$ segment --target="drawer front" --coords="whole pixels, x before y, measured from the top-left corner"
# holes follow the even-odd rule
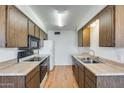
[[[39,72],[40,69],[38,65],[37,67],[32,70],[26,77],[26,82],[30,81],[30,78],[31,80],[33,76],[38,72]]]
[[[85,76],[85,88],[95,88],[96,87],[96,83],[95,83],[87,76]]]
[[[96,82],[96,76],[91,72],[87,69],[85,67],[85,76],[88,77],[89,77],[89,79],[93,81],[95,84]]]

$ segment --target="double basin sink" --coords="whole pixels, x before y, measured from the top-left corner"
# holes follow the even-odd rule
[[[34,57],[32,58],[31,58],[27,60],[24,61],[28,61],[31,62],[34,61],[41,61],[41,60],[45,58],[43,57]]]
[[[81,58],[79,57],[77,58],[83,62],[83,63],[90,64],[95,64],[102,63],[101,60],[100,62],[98,57],[93,58],[89,57],[85,57]]]

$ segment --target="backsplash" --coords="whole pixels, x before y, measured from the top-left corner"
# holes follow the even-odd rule
[[[7,61],[12,59],[17,58],[17,48],[0,48],[0,62],[2,62]]]

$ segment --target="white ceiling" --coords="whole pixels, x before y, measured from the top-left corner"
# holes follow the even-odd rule
[[[92,5],[31,5],[29,6],[33,11],[39,18],[44,24],[46,26],[47,30],[75,30],[76,28],[76,26],[80,25],[81,27],[81,23],[83,25],[91,18],[95,15],[102,9],[106,6]],[[57,24],[57,18],[56,20],[57,16],[55,15],[55,11],[67,11],[68,13],[68,17],[67,15],[65,22],[64,20],[64,25],[63,27],[59,27]]]

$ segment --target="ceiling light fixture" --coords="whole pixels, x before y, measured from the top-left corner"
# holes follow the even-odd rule
[[[55,14],[56,16],[57,24],[60,28],[61,27],[65,25],[65,23],[67,16],[68,12],[66,11],[60,11],[56,10]]]
[[[64,25],[63,22],[63,20],[64,14],[62,14],[58,13],[58,26],[61,27]]]

